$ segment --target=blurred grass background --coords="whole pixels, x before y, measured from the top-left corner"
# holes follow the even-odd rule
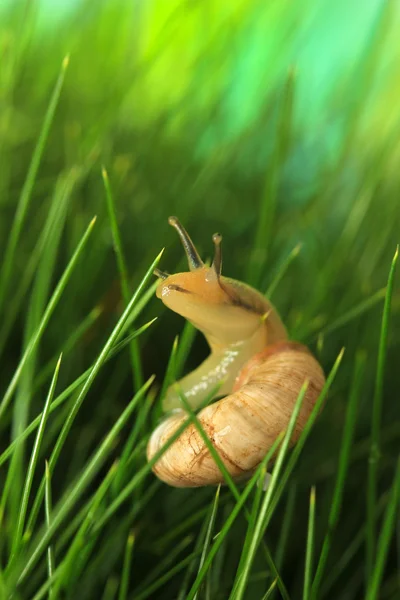
[[[290,255],[295,257],[274,290],[272,298],[294,338],[310,345],[328,372],[343,345],[347,351],[327,405],[305,449],[267,532],[267,539],[291,598],[301,598],[310,485],[317,485],[315,548],[320,548],[326,530],[355,356],[362,349],[367,360],[339,526],[333,539],[321,598],[361,599],[365,588],[365,538],[369,444],[383,302],[390,263],[400,237],[399,112],[399,9],[396,2],[240,1],[214,3],[209,0],[88,1],[64,2],[3,0],[0,7],[0,239],[3,260],[0,294],[1,391],[5,394],[22,354],[42,318],[48,300],[92,217],[98,216],[90,238],[40,342],[28,360],[9,406],[0,419],[0,452],[4,450],[43,408],[56,360],[64,352],[57,385],[58,394],[95,361],[124,307],[101,168],[107,168],[131,294],[162,247],[167,246],[160,266],[171,272],[184,266],[182,251],[166,219],[170,214],[179,215],[205,258],[212,253],[211,234],[220,230],[224,236],[224,273],[266,291]],[[147,475],[105,526],[87,542],[61,593],[67,598],[123,598],[120,585],[126,542],[131,531],[135,534],[128,597],[185,598],[185,568],[148,596],[139,593],[175,565],[161,562],[167,558],[184,560],[193,550],[214,490],[173,491]],[[159,317],[128,351],[122,352],[101,370],[70,431],[51,480],[54,505],[82,472],[89,458],[125,408],[140,383],[156,373],[154,391],[115,441],[112,457],[120,456],[135,422],[139,449],[119,479],[125,484],[145,462],[142,441],[156,423],[158,397],[174,337],[185,324],[152,297],[137,318],[137,326]],[[378,496],[384,500],[393,478],[400,437],[399,394],[400,298],[398,279],[393,292],[380,433]],[[18,446],[11,462],[0,465],[1,507],[1,557],[7,583],[7,565],[33,441],[32,436]],[[237,522],[217,559],[209,581],[211,599],[229,596],[244,535],[244,523]],[[49,455],[71,404],[49,417],[32,488],[37,491]],[[379,599],[397,598],[398,592],[399,537],[392,539]],[[260,556],[246,598],[261,598],[272,581]],[[47,575],[44,554],[34,577],[21,588],[21,598],[32,598]],[[185,359],[185,370],[192,368],[208,353],[204,340],[197,336]],[[32,160],[52,94],[54,112],[42,150]],[[63,522],[54,541],[57,565],[69,547],[59,541],[67,525]],[[89,485],[77,506],[84,507],[107,471]],[[100,512],[110,505],[120,489],[116,483],[102,499]],[[284,545],[281,532],[291,504],[295,507]],[[339,562],[361,531],[361,540],[344,566]],[[220,520],[233,501],[224,491]],[[149,410],[152,396],[157,409]]]

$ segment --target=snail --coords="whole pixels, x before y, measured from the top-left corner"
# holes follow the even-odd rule
[[[287,332],[275,308],[260,292],[245,284],[221,275],[222,259],[220,234],[213,234],[214,258],[210,267],[204,264],[187,232],[176,217],[170,217],[169,222],[178,232],[188,259],[190,271],[170,275],[158,270],[154,273],[161,279],[155,295],[170,309],[186,318],[205,336],[210,348],[210,355],[199,367],[181,379],[178,383],[190,407],[196,412],[218,383],[220,399],[201,409],[196,416],[230,474],[238,482],[251,476],[279,435],[287,426],[302,384],[307,380],[308,386],[290,444],[296,442],[325,383],[323,370],[306,346],[289,340]],[[195,424],[190,422],[182,433],[168,448],[153,466],[153,470],[159,479],[174,487],[196,487],[224,483],[224,478]],[[170,386],[163,401],[163,410],[168,414],[151,435],[147,448],[147,459],[151,459],[188,419],[175,386]]]

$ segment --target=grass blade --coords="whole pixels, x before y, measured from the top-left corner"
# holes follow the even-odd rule
[[[47,546],[55,532],[73,507],[88,485],[92,480],[106,459],[112,448],[114,441],[138,403],[147,391],[153,380],[153,376],[144,385],[140,391],[136,393],[134,397],[113,426],[108,434],[84,470],[80,475],[77,482],[59,503],[58,509],[54,511],[53,518],[50,527],[43,533],[38,535],[36,545],[27,558],[21,572],[19,567],[16,575],[18,585],[24,580],[36,563],[43,551]]]
[[[163,250],[155,259],[142,280],[128,305],[113,330],[90,372],[76,400],[71,409],[52,451],[49,462],[50,468],[53,471],[63,446],[77,414],[97,375],[119,336],[124,325],[140,293],[145,286],[155,267],[158,263],[162,255]],[[29,529],[33,528],[43,495],[44,487],[44,481],[42,481],[33,506],[31,517],[29,525]]]
[[[222,474],[226,483],[236,500],[239,501],[240,495],[238,490],[230,474],[220,456],[218,452],[214,447],[211,441],[204,430],[199,420],[182,393],[177,383],[176,387],[178,393],[186,411],[202,438],[209,451]],[[271,569],[278,578],[278,585],[285,600],[287,597],[287,593],[282,581],[277,572],[276,568],[266,544],[264,544],[263,549],[267,560]],[[246,508],[245,510],[245,516],[251,525],[251,516]],[[215,392],[211,395],[214,396]]]
[[[325,536],[312,587],[312,598],[319,598],[318,594],[331,544],[333,534],[339,518],[345,482],[348,470],[350,456],[357,416],[357,410],[361,389],[365,367],[366,357],[364,353],[359,353],[356,358],[352,385],[347,410],[340,452],[338,469],[328,521],[328,529]]]
[[[82,173],[76,169],[71,168],[66,174],[62,174],[57,180],[48,212],[48,215],[26,265],[15,290],[13,290],[13,300],[12,305],[7,307],[7,320],[2,323],[0,334],[0,355],[2,355],[10,333],[21,310],[21,307],[26,299],[32,280],[38,273],[38,266],[46,251],[47,253],[50,243],[50,239],[54,234],[55,228],[62,228],[62,223],[65,217],[65,211],[63,205],[67,204],[74,188]]]
[[[376,560],[374,567],[371,574],[370,581],[366,596],[366,600],[378,600],[379,590],[383,575],[383,573],[391,539],[394,533],[395,522],[400,494],[400,459],[397,463],[397,468],[392,486],[390,498],[386,510],[377,549]]]
[[[267,177],[264,187],[258,218],[258,223],[255,235],[255,239],[249,264],[248,280],[251,285],[259,288],[260,277],[265,265],[269,245],[271,244],[271,233],[274,220],[279,181],[280,169],[287,152],[291,126],[295,77],[294,70],[291,69],[287,77],[283,92],[278,121],[275,142],[275,146],[272,152],[271,165],[268,170]]]
[[[221,457],[202,426],[197,416],[187,401],[185,395],[183,394],[179,384],[175,384],[176,391],[179,395],[181,401],[185,410],[189,416],[191,421],[195,426],[203,440],[214,460],[224,478],[225,482],[237,500],[239,497],[239,492],[230,474]],[[214,397],[218,388],[216,389],[211,396]]]
[[[38,429],[30,460],[23,491],[16,532],[13,541],[13,555],[17,554],[20,546],[24,527],[27,509],[33,480],[39,455],[40,449],[44,434],[50,407],[54,394],[57,382],[62,356],[62,354],[57,363],[52,380]]]
[[[275,579],[272,583],[267,591],[261,600],[267,600],[272,597],[272,595],[276,588],[277,583],[277,579]]]
[[[134,542],[135,537],[133,533],[130,533],[127,540],[125,553],[124,558],[122,573],[119,595],[118,596],[118,600],[126,600],[128,593],[129,584],[130,572]]]
[[[192,587],[187,596],[186,600],[193,600],[214,558],[222,544],[233,523],[244,505],[250,493],[259,479],[261,472],[269,461],[278,448],[280,442],[280,438],[278,438],[273,446],[260,464],[255,473],[246,486],[224,524],[204,562],[203,566],[200,570]]]
[[[63,346],[63,355],[66,356],[73,350],[79,341],[96,321],[99,317],[101,313],[101,308],[95,307],[82,321],[68,337]],[[39,372],[35,378],[35,389],[38,389],[47,379],[53,370],[58,358],[57,356],[53,357]]]
[[[368,469],[367,510],[367,521],[368,525],[367,529],[366,558],[366,575],[367,583],[373,568],[376,546],[376,502],[381,429],[381,421],[383,398],[384,377],[386,360],[389,325],[394,280],[399,250],[397,246],[390,268],[383,311],[380,339],[379,344],[377,369],[375,383],[375,389],[372,410],[371,435],[371,442]]]
[[[265,296],[270,299],[289,268],[292,263],[299,254],[303,245],[299,242],[292,250],[279,267],[273,279],[265,292]]]
[[[315,487],[312,487],[310,492],[309,517],[307,539],[304,580],[303,600],[308,600],[310,597],[312,574],[313,549],[314,545],[315,512]]]
[[[96,219],[95,217],[90,223],[79,243],[56,287],[48,303],[45,311],[38,327],[35,333],[32,337],[23,355],[0,404],[0,420],[9,404],[16,387],[18,383],[23,369],[30,356],[36,348],[56,307],[78,261],[87,243],[94,226]]]
[[[45,466],[45,509],[46,525],[48,529],[50,527],[51,519],[52,508],[51,487],[51,476],[47,460]],[[55,569],[55,562],[53,546],[50,543],[47,550],[47,567],[48,577],[50,580],[53,576]],[[50,588],[49,595],[49,600],[52,600],[53,596],[53,590],[54,589]]]
[[[86,381],[92,370],[93,365],[85,371],[53,401],[50,407],[50,413],[51,413],[68,399],[80,385]],[[20,440],[25,439],[37,428],[40,422],[43,413],[40,413],[27,427],[24,432],[13,441],[0,456],[0,466],[12,456],[14,450],[20,441]],[[132,337],[137,336],[146,331],[156,319],[153,320],[145,324],[121,342],[115,345],[106,360],[107,361],[111,359],[127,345]]]
[[[205,558],[208,553],[212,538],[218,506],[220,491],[220,484],[217,489],[213,503],[211,507],[211,511],[207,529],[203,547],[200,559],[198,573],[199,573],[204,564]],[[194,597],[194,600],[197,600],[200,589]]]
[[[314,341],[319,336],[324,336],[333,332],[354,320],[372,308],[376,306],[379,302],[385,298],[386,288],[382,288],[369,297],[346,312],[327,326],[323,328],[313,336]]]
[[[45,116],[36,146],[31,160],[26,178],[21,192],[6,248],[4,252],[4,256],[0,273],[0,308],[2,308],[8,287],[16,250],[29,204],[32,194],[34,184],[50,129],[55,113],[62,88],[66,70],[69,63],[69,58],[67,55],[63,60],[60,73],[54,88]]]
[[[131,297],[129,282],[127,265],[122,248],[122,243],[117,220],[114,200],[108,175],[106,170],[103,166],[102,171],[102,177],[105,188],[108,212],[117,262],[120,277],[122,294],[124,301],[126,307],[128,305]],[[133,340],[130,344],[130,352],[133,372],[134,388],[136,390],[140,389],[143,384],[143,376],[139,344],[137,340]]]
[[[329,571],[324,578],[321,586],[320,597],[322,598],[326,597],[328,593],[341,575],[349,565],[351,561],[356,555],[358,551],[362,546],[365,540],[366,536],[367,527],[364,525],[353,538],[350,544],[345,547],[340,555],[339,560],[335,563],[334,568]],[[387,503],[387,492],[379,499],[377,515],[379,517],[383,511]]]
[[[254,533],[243,564],[241,571],[237,572],[234,589],[230,597],[239,600],[243,598],[255,555],[266,527],[265,519],[283,464],[296,423],[308,386],[308,380],[302,386],[291,415],[285,435],[274,466],[269,484],[264,497],[254,529]]]
[[[175,563],[177,558],[193,541],[193,537],[190,535],[185,537],[177,544],[161,559],[146,577],[142,581],[135,591],[135,597],[140,594],[145,593],[152,586],[151,582],[157,580],[161,579],[167,574],[162,572],[171,565]],[[169,573],[170,569],[166,572]]]
[[[99,507],[105,496],[116,473],[118,461],[116,461],[111,467],[93,496],[83,508],[85,514],[79,527],[69,547],[65,557],[57,573],[58,577],[54,589],[54,597],[57,598],[60,592],[60,588],[64,587],[68,587],[68,585],[74,578],[73,576],[76,572],[75,562],[88,540],[88,534],[95,521]],[[62,548],[62,540],[59,538],[59,544]]]
[[[189,565],[195,556],[194,553],[192,553],[176,565],[161,577],[153,582],[147,589],[142,592],[135,594],[135,600],[145,600],[145,598],[154,598],[153,593],[161,587],[175,575]]]
[[[292,485],[289,490],[287,502],[285,509],[285,513],[283,518],[281,530],[276,550],[275,557],[277,569],[280,570],[282,567],[287,543],[289,536],[290,528],[291,530],[295,506],[297,489],[296,485]]]
[[[323,388],[297,442],[292,451],[285,469],[280,478],[279,484],[272,500],[266,516],[266,524],[268,523],[277,505],[285,487],[300,455],[306,441],[316,420],[339,369],[344,353],[344,347],[340,352],[327,378]]]

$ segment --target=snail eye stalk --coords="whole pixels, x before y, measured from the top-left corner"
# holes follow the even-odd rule
[[[215,249],[214,250],[214,257],[212,265],[218,277],[221,275],[222,267],[222,248],[221,250],[222,235],[216,232],[212,237]]]
[[[192,271],[203,267],[204,264],[199,255],[190,237],[185,229],[182,225],[177,218],[172,216],[168,218],[168,223],[176,229],[179,235],[183,245],[188,261],[190,271]]]

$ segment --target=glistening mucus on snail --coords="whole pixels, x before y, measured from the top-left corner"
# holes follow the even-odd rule
[[[289,340],[286,329],[273,305],[257,290],[243,283],[222,276],[221,234],[213,234],[215,253],[211,267],[204,264],[187,232],[176,217],[170,217],[169,222],[178,232],[188,259],[189,271],[170,275],[158,270],[154,273],[161,279],[156,294],[167,307],[187,319],[205,336],[210,348],[210,355],[201,365],[180,380],[178,384],[192,410],[197,411],[218,383],[219,393],[223,398],[201,409],[197,415],[198,420],[232,477],[237,480],[244,480],[251,476],[279,435],[287,426],[302,385],[308,380],[307,389],[291,441],[296,442],[325,383],[324,373],[319,363],[306,346]],[[167,449],[153,466],[154,473],[164,482],[174,487],[197,487],[224,483],[224,478],[195,424],[190,422],[182,433]],[[175,387],[170,386],[163,401],[163,408],[167,415],[151,435],[147,449],[147,456],[150,461],[184,423],[188,418]]]

